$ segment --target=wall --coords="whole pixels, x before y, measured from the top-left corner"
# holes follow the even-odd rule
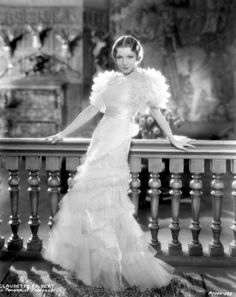
[[[84,6],[85,8],[102,9],[104,10],[108,9],[110,0],[85,0],[84,2]]]
[[[63,119],[64,125],[67,125],[76,115],[81,110],[83,103],[83,41],[82,37],[83,31],[83,0],[69,1],[22,1],[0,1],[0,62],[0,66],[1,82],[6,79],[10,84],[10,80],[22,79],[27,76],[28,80],[31,76],[34,81],[35,76],[46,79],[49,75],[48,81],[59,80],[66,83]],[[45,62],[41,61],[45,58]]]
[[[111,31],[114,38],[123,34],[132,34],[142,42],[145,52],[145,57],[141,66],[157,68],[162,71],[168,79],[172,96],[172,104],[174,109],[184,121],[191,121],[197,124],[201,122],[227,122],[225,134],[221,131],[215,131],[215,135],[209,132],[209,137],[231,138],[236,136],[228,136],[228,131],[232,125],[231,106],[235,98],[233,79],[234,66],[231,61],[236,58],[235,47],[231,39],[235,40],[234,25],[230,25],[230,19],[235,20],[235,1],[174,1],[151,0],[147,1],[135,0],[119,2],[112,0],[110,10]],[[228,46],[226,42],[228,36]]]
[[[0,6],[33,6],[31,7],[38,6],[59,6],[57,7],[66,6],[75,6],[80,7],[81,5],[81,1],[79,0],[0,0]],[[83,6],[86,7],[91,7],[99,9],[105,9],[107,8],[109,4],[109,0],[84,0]]]
[[[20,7],[24,6],[25,7],[29,6],[33,7],[38,6],[59,6],[57,7],[66,6],[75,6],[80,7],[81,5],[81,0],[0,0],[0,6],[15,6]]]

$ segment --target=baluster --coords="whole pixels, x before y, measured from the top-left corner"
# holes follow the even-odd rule
[[[69,190],[72,186],[73,182],[73,177],[74,177],[76,173],[76,169],[78,166],[80,162],[80,158],[76,157],[66,157],[66,169],[69,173],[69,177],[67,181],[68,187],[68,192]]]
[[[130,185],[129,195],[130,195],[134,205],[134,214],[133,214],[136,219],[138,219],[139,198],[140,192],[139,188],[140,188],[141,183],[139,178],[139,174],[141,171],[141,159],[139,158],[131,158],[129,163],[130,165],[131,176]]]
[[[40,223],[38,212],[39,197],[40,189],[39,185],[40,185],[39,171],[40,167],[40,161],[39,157],[26,157],[26,169],[29,170],[28,186],[29,197],[30,201],[31,213],[28,224],[29,224],[31,231],[32,234],[27,243],[27,250],[30,251],[41,251],[42,247],[42,241],[39,237],[38,235],[38,231],[41,221]]]
[[[5,241],[4,237],[0,235],[0,248],[1,250],[4,246]],[[0,177],[0,192],[2,190],[1,185],[2,182]],[[2,221],[0,218],[0,227],[2,225]],[[2,161],[1,158],[0,161]]]
[[[159,203],[161,191],[160,190],[161,184],[161,180],[159,179],[160,173],[163,169],[164,165],[161,159],[149,159],[148,162],[148,167],[150,174],[149,185],[150,189],[148,192],[151,198],[151,216],[150,223],[148,226],[150,230],[152,239],[151,240],[151,244],[155,249],[159,254],[161,251],[161,244],[158,239],[159,225],[158,215],[159,211]]]
[[[54,224],[54,219],[53,219],[58,210],[58,205],[60,193],[60,179],[59,175],[60,165],[60,157],[47,157],[46,160],[46,171],[47,169],[49,175],[47,183],[48,185],[48,190],[50,202],[50,215],[48,224],[51,229]]]
[[[172,255],[181,255],[182,253],[182,246],[178,239],[180,229],[179,222],[179,212],[180,198],[182,194],[181,190],[182,186],[181,173],[183,173],[183,160],[181,159],[170,159],[170,173],[171,171],[170,188],[171,188],[170,193],[172,197],[171,200],[171,208],[172,218],[171,223],[169,227],[171,231],[172,235],[172,240],[168,245],[169,254]]]
[[[213,234],[213,239],[211,243],[209,245],[209,252],[210,256],[223,256],[224,254],[224,248],[220,240],[220,234],[222,229],[221,224],[221,215],[222,203],[224,192],[224,183],[222,180],[222,174],[226,172],[226,160],[211,160],[211,171],[213,174],[213,178],[211,183],[211,187],[212,191],[211,192],[213,208],[213,218],[211,227]]]
[[[189,227],[192,233],[192,242],[188,246],[189,255],[192,256],[201,256],[203,255],[203,251],[201,243],[199,241],[199,234],[201,229],[199,221],[200,207],[201,197],[203,193],[202,194],[203,183],[202,185],[201,173],[204,173],[204,160],[202,159],[194,159],[190,160],[190,171],[192,174],[192,178],[190,182],[190,186],[191,190],[190,192],[192,203],[191,205],[192,209],[192,217],[191,224]]]
[[[9,177],[8,181],[9,189],[8,187],[10,198],[11,215],[10,217],[9,224],[11,225],[12,233],[11,237],[8,239],[7,244],[7,249],[10,250],[16,251],[17,250],[21,250],[23,246],[23,239],[18,235],[18,231],[20,223],[21,223],[19,214],[18,213],[18,208],[19,192],[20,188],[19,185],[20,179],[18,175],[19,167],[19,158],[15,156],[11,156],[13,157],[7,157],[6,160],[6,168],[8,169],[9,173]]]
[[[230,256],[236,257],[236,160],[232,160],[231,163],[231,171],[233,175],[232,188],[232,196],[233,202],[234,218],[233,223],[231,229],[233,232],[234,239],[233,240],[230,245],[229,250]]]
[[[4,246],[5,240],[3,236],[0,236],[0,248],[1,250]],[[2,223],[2,222],[1,218],[0,221],[0,227]]]

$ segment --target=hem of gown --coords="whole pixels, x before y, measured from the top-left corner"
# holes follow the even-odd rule
[[[139,253],[137,253],[137,258],[131,263],[125,259],[123,261],[129,269],[133,266],[133,272],[138,273],[142,280],[135,278],[134,280],[134,276],[130,277],[128,272],[123,271],[123,267],[122,260],[117,261],[116,264],[112,263],[111,266],[121,267],[115,271],[110,270],[109,276],[112,279],[101,281],[98,276],[97,279],[89,279],[83,272],[77,271],[73,268],[71,263],[75,264],[73,260],[61,262],[61,258],[53,258],[48,255],[47,256],[43,250],[42,254],[44,259],[59,266],[64,269],[88,286],[95,287],[100,287],[116,292],[124,290],[133,287],[137,287],[141,291],[152,289],[159,289],[163,287],[168,286],[172,279],[175,270],[173,267],[159,259],[154,257],[150,257],[150,255],[145,256],[145,262],[146,266],[141,265],[137,265],[137,259],[139,259]],[[103,256],[102,259],[106,259],[106,255]],[[81,254],[81,251],[77,252]],[[113,275],[113,280],[111,276],[111,275]],[[151,282],[149,276],[151,276]],[[129,259],[131,257],[128,255]],[[102,276],[103,271],[101,271]],[[111,285],[113,282],[113,286]]]

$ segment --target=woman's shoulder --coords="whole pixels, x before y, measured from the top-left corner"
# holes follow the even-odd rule
[[[117,75],[117,72],[113,70],[107,70],[103,72],[99,72],[98,75],[97,73],[93,80],[94,82],[98,82],[102,81],[105,82],[109,80]]]
[[[158,69],[147,67],[149,68],[139,68],[138,71],[144,80],[148,82],[148,81],[159,82],[165,82],[165,80],[166,80],[164,76],[161,72],[162,71],[156,70]]]
[[[116,72],[112,70],[110,71],[107,70],[103,72],[100,72],[94,76],[93,81],[92,87],[92,91],[96,92],[100,92],[99,93],[106,89],[107,86],[114,77],[116,76]]]
[[[169,85],[167,84],[166,79],[162,73],[160,71],[153,68],[141,68],[140,72],[143,78],[142,81],[142,94],[144,94],[144,96],[148,101],[150,106],[158,106],[164,108],[165,108],[169,97],[170,97],[169,89]]]

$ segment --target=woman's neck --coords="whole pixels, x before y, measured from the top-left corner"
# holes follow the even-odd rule
[[[126,77],[130,77],[134,76],[137,71],[137,67],[135,67],[128,73],[123,73],[122,71],[122,74]]]

